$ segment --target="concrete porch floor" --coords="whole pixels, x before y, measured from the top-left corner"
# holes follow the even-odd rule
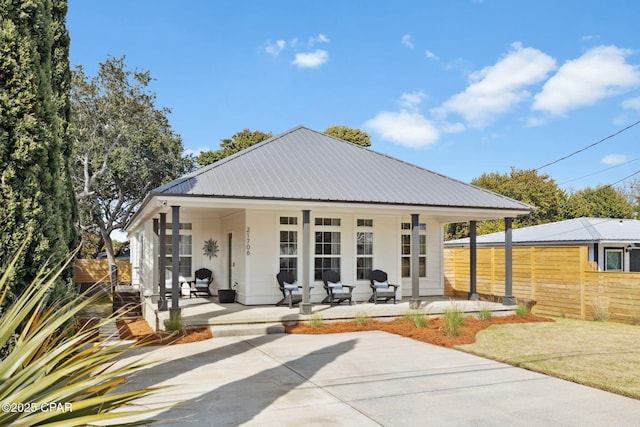
[[[209,298],[196,297],[180,299],[181,314],[186,326],[210,326],[215,336],[246,335],[257,335],[269,333],[280,333],[284,331],[284,325],[309,320],[313,316],[320,315],[323,321],[342,320],[353,320],[360,314],[365,314],[371,318],[380,320],[398,318],[410,311],[409,297],[395,304],[385,303],[355,302],[351,305],[345,305],[313,304],[311,315],[301,314],[299,307],[277,306],[273,305],[247,306],[237,303],[219,303],[216,296]],[[455,306],[467,315],[474,315],[484,308],[489,308],[494,316],[513,314],[517,306],[506,306],[502,304],[484,301],[455,300],[448,297],[421,297],[420,311],[430,315],[442,315],[447,310]],[[169,311],[156,312],[157,319],[156,324],[163,330],[164,320],[169,318]]]

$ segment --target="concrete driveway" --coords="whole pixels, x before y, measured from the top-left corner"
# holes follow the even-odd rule
[[[158,363],[131,378],[131,387],[170,385],[175,387],[139,401],[145,406],[156,408],[175,402],[182,402],[181,406],[166,410],[157,410],[148,417],[170,420],[160,425],[231,426],[243,425],[264,426],[501,426],[636,426],[640,424],[640,401],[572,383],[456,351],[381,332],[362,332],[328,335],[272,335],[216,338],[203,342],[165,347],[151,347],[135,350],[136,354]]]

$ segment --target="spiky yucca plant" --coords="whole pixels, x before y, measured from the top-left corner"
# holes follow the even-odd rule
[[[0,314],[0,348],[7,349],[6,356],[0,363],[0,402],[2,406],[0,413],[0,425],[25,426],[37,425],[60,426],[90,425],[98,422],[110,425],[129,425],[125,422],[118,423],[119,418],[141,414],[148,411],[132,405],[132,401],[152,393],[155,389],[151,388],[129,391],[120,390],[127,376],[146,366],[138,360],[127,363],[116,364],[116,359],[132,347],[113,344],[88,342],[102,324],[116,321],[117,315],[104,320],[99,324],[80,331],[75,330],[72,321],[79,312],[94,302],[97,297],[77,297],[64,301],[51,302],[46,309],[44,303],[57,278],[72,258],[57,271],[48,273],[43,271],[33,281],[28,289]],[[0,307],[6,296],[18,255],[14,259],[0,278]]]

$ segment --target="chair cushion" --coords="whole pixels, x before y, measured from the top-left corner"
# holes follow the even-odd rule
[[[380,282],[379,282],[375,280],[373,281],[375,288],[376,286],[377,290],[381,290],[384,291],[389,290],[389,286],[388,281]]]
[[[208,279],[196,279],[195,282],[195,286],[198,287],[208,287],[209,283]]]
[[[291,295],[297,295],[301,293],[301,290],[297,282],[298,281],[291,283],[283,282],[283,285],[285,289],[290,290]]]
[[[337,293],[342,292],[343,288],[343,286],[341,282],[334,283],[332,282],[327,282],[328,287],[332,288],[332,292],[335,293]]]

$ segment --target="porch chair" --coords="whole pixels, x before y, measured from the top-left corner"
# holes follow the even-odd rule
[[[213,272],[206,268],[200,268],[194,272],[195,280],[191,284],[191,295],[199,296],[197,294],[202,294],[206,297],[211,297],[212,295],[209,287],[213,280]]]
[[[375,305],[379,301],[386,302],[392,299],[394,304],[396,304],[396,292],[399,285],[388,284],[388,280],[387,273],[378,269],[370,271],[370,286],[372,290],[372,295],[369,300],[369,302],[373,301]]]
[[[348,301],[350,306],[352,302],[352,293],[355,286],[342,284],[339,273],[334,271],[326,271],[322,273],[322,278],[325,289],[327,293],[327,297],[322,302],[324,303],[329,302],[332,307],[334,303],[339,304],[343,301]]]
[[[170,270],[166,270],[165,273],[165,295],[167,296],[171,296],[172,292],[172,273]],[[179,274],[178,283],[178,292],[181,296],[181,293],[182,285],[188,282],[184,276],[180,275]]]
[[[280,271],[276,276],[279,288],[283,295],[282,299],[276,303],[276,306],[282,305],[288,302],[289,308],[293,308],[293,304],[299,304],[302,300],[302,285],[298,284],[292,272],[288,271]]]

